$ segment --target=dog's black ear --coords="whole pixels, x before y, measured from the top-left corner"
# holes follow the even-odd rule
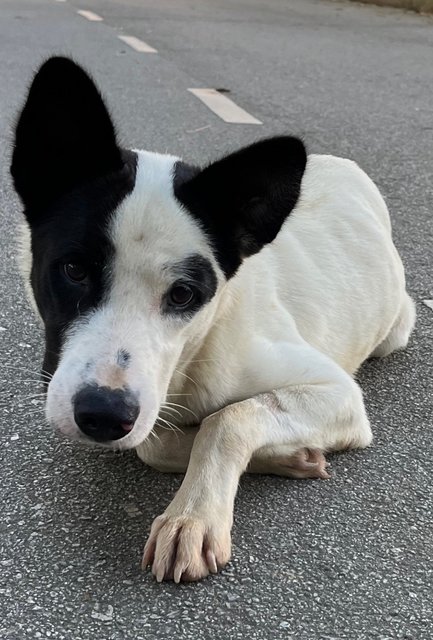
[[[43,208],[78,185],[117,169],[122,165],[121,154],[116,142],[114,127],[103,101],[94,83],[82,68],[69,59],[60,57],[52,57],[44,63],[34,77],[28,96],[17,123],[11,171],[16,189],[25,206],[25,212],[30,221],[37,216]]]
[[[305,169],[307,158],[304,145],[299,139],[291,137],[277,137],[258,142],[240,150],[212,164],[190,179],[175,187],[175,195],[201,223],[214,244],[219,262],[228,277],[232,276],[244,258],[257,252],[276,237],[283,223],[298,200],[302,178]]]

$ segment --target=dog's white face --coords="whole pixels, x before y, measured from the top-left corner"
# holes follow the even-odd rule
[[[243,259],[256,252],[275,237],[298,197],[306,159],[303,143],[293,138],[279,138],[258,143],[231,155],[202,170],[187,165],[172,156],[120,150],[109,115],[92,81],[77,65],[66,59],[54,58],[45,63],[36,76],[17,126],[12,171],[16,188],[23,201],[31,239],[29,279],[35,302],[45,327],[46,349],[43,370],[51,376],[47,399],[47,418],[54,427],[70,437],[90,440],[118,448],[136,447],[149,435],[175,375],[193,355],[211,327],[228,279],[234,276]]]
[[[153,426],[176,367],[181,367],[193,347],[191,341],[197,341],[210,326],[218,298],[217,288],[225,281],[203,232],[175,199],[173,192],[173,179],[176,158],[138,151],[136,155],[136,181],[133,189],[112,214],[106,231],[112,246],[110,256],[103,266],[106,280],[100,303],[88,313],[77,317],[67,330],[59,365],[48,388],[47,415],[49,421],[67,435],[77,437],[87,436],[110,442],[119,435],[117,446],[124,448],[136,446],[144,440]],[[101,429],[91,427],[94,420],[95,394],[106,395],[116,389],[127,390],[122,402],[128,407],[122,420],[109,431],[106,417]],[[81,262],[70,264],[77,276],[85,265]],[[82,290],[89,285],[73,282],[70,287]]]

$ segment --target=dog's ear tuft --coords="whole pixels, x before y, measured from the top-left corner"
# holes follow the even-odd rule
[[[14,148],[11,169],[15,187],[25,206],[25,213],[30,221],[37,216],[43,208],[75,187],[122,166],[121,154],[116,142],[114,127],[103,101],[94,83],[82,68],[68,58],[54,57],[46,61],[35,75],[16,127]]]
[[[258,252],[266,244],[274,240],[285,220],[298,200],[301,183],[307,160],[306,151],[302,141],[296,138],[283,136],[260,141],[236,152],[214,163],[180,186],[175,195],[201,223],[214,243],[218,259],[227,276],[231,277],[239,266],[243,258]]]

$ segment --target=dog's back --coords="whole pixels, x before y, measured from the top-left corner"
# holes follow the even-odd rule
[[[308,161],[302,184],[301,199],[273,245],[264,249],[278,256],[279,267],[287,276],[280,295],[294,317],[299,331],[305,340],[330,356],[349,372],[354,372],[388,334],[406,302],[404,269],[392,240],[390,220],[386,204],[374,183],[354,162],[336,157],[311,155]]]

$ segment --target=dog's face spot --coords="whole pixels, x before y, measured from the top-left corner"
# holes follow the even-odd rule
[[[120,368],[126,369],[129,365],[131,357],[130,353],[126,350],[124,349],[120,349],[117,354],[117,363]]]

